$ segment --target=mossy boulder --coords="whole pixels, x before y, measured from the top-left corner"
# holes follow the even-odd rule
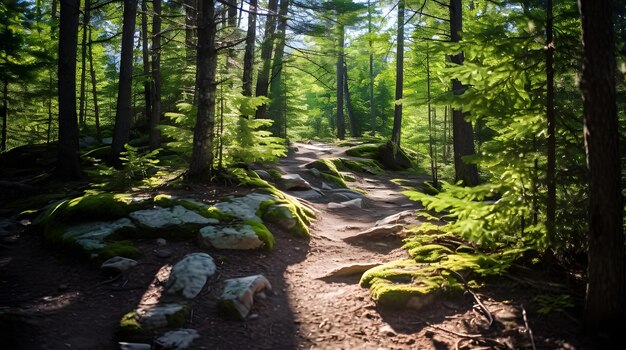
[[[357,157],[374,159],[378,159],[379,155],[379,149],[382,143],[370,143],[364,144],[354,146],[346,150],[345,153],[350,156]]]
[[[414,258],[415,262],[428,262],[428,263],[440,261],[448,255],[453,253],[453,251],[446,247],[438,244],[428,244],[426,245],[419,245],[415,247],[409,249],[409,255]]]
[[[286,230],[299,236],[309,237],[310,233],[308,227],[308,223],[304,220],[297,207],[293,203],[284,200],[278,201],[272,201],[264,202],[261,207],[260,210],[263,220],[277,225]]]
[[[242,224],[223,226],[207,226],[201,229],[198,234],[198,244],[202,247],[206,248],[213,247],[219,249],[227,249],[244,250],[260,248],[264,246],[268,249],[273,249],[275,242],[272,234],[265,225],[256,221],[249,220]]]
[[[379,162],[373,159],[361,159],[357,160],[341,158],[337,158],[339,162],[338,168],[348,169],[357,172],[364,173],[368,173],[374,175],[384,175],[384,171],[381,166]]]
[[[412,168],[413,166],[411,159],[407,152],[390,141],[383,143],[376,143],[359,145],[346,150],[346,154],[351,156],[365,158],[373,159],[379,162],[385,169],[396,170],[400,170]]]

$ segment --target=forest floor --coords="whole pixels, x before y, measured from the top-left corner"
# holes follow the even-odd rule
[[[217,274],[211,278],[199,296],[189,302],[192,310],[188,327],[197,330],[201,337],[193,341],[192,349],[534,349],[594,349],[594,343],[584,335],[576,320],[583,286],[572,284],[566,273],[555,268],[520,268],[504,276],[488,280],[474,292],[495,319],[490,326],[470,293],[439,299],[419,310],[381,308],[372,301],[368,290],[359,286],[359,275],[328,278],[328,273],[342,266],[359,263],[385,262],[408,257],[402,247],[402,237],[394,235],[365,240],[353,237],[358,233],[372,227],[376,221],[405,210],[419,210],[418,205],[401,194],[402,188],[389,179],[400,178],[415,182],[427,179],[409,172],[389,172],[384,176],[355,174],[356,180],[349,186],[365,190],[363,208],[329,208],[327,198],[308,201],[317,211],[317,220],[313,222],[311,240],[306,240],[272,227],[276,240],[275,251],[239,251],[207,250],[219,262]],[[51,248],[43,242],[40,232],[25,227],[4,238],[0,245],[0,306],[20,311],[19,319],[1,330],[0,349],[118,349],[116,335],[121,317],[141,303],[157,303],[162,289],[164,269],[198,248],[191,242],[168,242],[165,247],[173,254],[163,259],[154,253],[163,249],[154,239],[136,242],[144,253],[136,267],[119,278],[111,280],[93,264]],[[261,273],[272,283],[273,290],[266,298],[256,301],[251,315],[244,321],[227,321],[218,317],[216,306],[224,278],[243,276]],[[286,173],[299,173],[316,187],[320,182],[301,166],[307,162],[322,157],[345,157],[342,147],[297,143],[277,166]],[[168,190],[173,194],[201,199],[214,199],[226,194],[245,193],[246,189],[196,185],[184,189]],[[545,315],[538,312],[542,306],[536,296],[572,294],[576,307],[560,309],[553,303],[553,311]]]

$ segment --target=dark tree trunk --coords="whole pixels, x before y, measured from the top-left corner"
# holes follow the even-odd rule
[[[199,1],[198,8],[198,23],[197,84],[199,90],[198,107],[194,132],[193,147],[189,170],[189,176],[193,178],[202,178],[211,175],[214,155],[213,149],[215,118],[216,84],[215,80],[217,61],[217,54],[215,46],[215,35],[216,29],[214,16],[215,12],[215,0]]]
[[[615,341],[622,338],[626,312],[625,263],[623,220],[623,199],[621,193],[619,140],[615,82],[616,64],[614,34],[612,25],[611,0],[579,0],[582,21],[583,43],[584,48],[582,77],[580,86],[583,98],[584,114],[584,130],[590,186],[589,215],[588,280],[584,318],[585,327],[592,331],[615,331]]]
[[[79,111],[79,123],[83,130],[87,129],[86,128],[86,75],[87,67],[86,69],[87,49],[87,38],[88,28],[90,20],[90,0],[85,1],[83,17],[83,26],[81,52],[81,69],[80,88]]]
[[[112,145],[111,148],[111,158],[113,162],[117,161],[119,155],[124,149],[124,145],[129,142],[132,111],[132,77],[133,55],[133,49],[137,4],[137,0],[124,0],[122,44],[121,52],[119,81],[117,103]]]
[[[141,8],[142,12],[141,17],[142,20],[141,25],[142,51],[144,87],[145,112],[145,119],[149,120],[151,113],[151,94],[150,65],[150,61],[149,42],[148,29],[147,2],[150,0],[141,0]]]
[[[186,60],[188,66],[192,66],[195,62],[196,44],[196,32],[194,28],[196,24],[197,6],[197,0],[184,0],[185,16],[185,36]]]
[[[462,157],[475,155],[473,130],[471,124],[465,120],[463,111],[460,109],[452,109],[452,123],[455,175],[455,181],[462,181],[463,185],[468,186],[476,186],[479,182],[479,178],[477,168],[475,164],[469,164],[464,161]],[[451,0],[449,9],[450,11],[450,30],[452,42],[459,42],[462,29],[462,5],[461,0]],[[453,93],[458,96],[463,93],[465,88],[459,80],[453,79],[452,83]],[[463,53],[451,57],[452,62],[458,64],[463,64]]]
[[[554,68],[553,70],[554,58],[553,27],[552,0],[547,0],[546,7],[547,20],[546,23],[546,43],[546,105],[547,127],[547,170],[546,175],[547,191],[546,214],[546,226],[549,243],[555,244],[555,227],[556,205],[556,179],[555,181],[556,155],[555,114],[554,107]]]
[[[375,111],[374,90],[374,84],[373,61],[373,50],[372,41],[371,38],[368,42],[369,50],[369,92],[370,114],[370,135],[374,136],[376,132],[376,115]],[[368,0],[368,32],[371,36],[372,30],[372,15],[371,2],[372,1]]]
[[[358,124],[352,108],[352,104],[348,81],[348,70],[347,65],[344,65],[344,84],[346,103],[346,108],[350,122],[351,137],[357,137],[361,136],[359,130]]]
[[[152,150],[159,148],[161,141],[161,135],[158,126],[160,122],[161,110],[161,34],[161,0],[153,0],[154,15],[153,20],[153,32],[152,59],[152,84],[151,88],[152,92],[152,107],[150,119],[150,124],[149,145]]]
[[[244,68],[242,82],[243,82],[242,93],[245,96],[252,96],[252,88],[254,64],[254,58],[256,34],[256,22],[257,0],[250,0],[249,5],[250,12],[248,15],[248,25],[244,58]]]
[[[266,20],[265,31],[265,35],[261,49],[261,57],[262,66],[258,74],[256,85],[256,96],[268,96],[268,90],[271,65],[271,57],[273,48],[274,38],[275,38],[274,34],[276,26],[276,20],[277,0],[269,0],[268,7],[269,16]],[[255,118],[260,119],[267,119],[267,105],[265,104],[259,106],[256,112]]]
[[[48,100],[47,108],[48,110],[47,134],[46,144],[49,147],[51,140],[52,134],[51,132],[53,116],[52,109],[52,102],[53,96],[54,95],[50,94]],[[49,74],[49,91],[52,92],[54,88],[52,72],[50,69]]]
[[[5,75],[3,83],[3,91],[2,95],[3,99],[2,118],[2,131],[0,145],[0,151],[6,151],[7,136],[8,104],[9,106],[8,99],[8,75]]]
[[[338,26],[338,54],[336,68],[337,79],[336,94],[337,112],[336,110],[337,136],[340,140],[345,138],[344,104],[344,77],[345,75],[343,71],[344,67],[344,57],[345,35],[345,29],[343,24],[339,23]]]
[[[96,138],[101,142],[100,118],[99,113],[99,109],[97,95],[97,86],[96,75],[93,62],[93,54],[92,45],[90,42],[89,49],[89,54],[90,72],[92,87],[92,91],[94,107],[94,114],[96,133]],[[91,29],[90,27],[89,37],[91,38]]]
[[[58,141],[58,149],[57,174],[61,179],[82,179],[82,174],[79,157],[79,134],[76,107],[76,55],[78,40],[79,12],[80,0],[60,0],[60,19],[58,65],[59,130]]]
[[[402,115],[402,103],[398,102],[403,98],[403,80],[404,42],[404,23],[405,5],[404,0],[400,0],[398,4],[397,43],[396,68],[396,78],[395,99],[396,101],[394,109],[394,119],[392,131],[391,140],[395,145],[400,146],[401,137]]]
[[[268,108],[269,112],[269,117],[274,121],[271,129],[274,135],[283,137],[287,136],[284,132],[286,123],[286,118],[281,118],[283,105],[282,100],[283,96],[282,89],[282,74],[283,60],[286,36],[287,17],[290,0],[281,0],[280,4],[276,36],[276,45],[273,57],[269,95],[270,99],[270,103]]]

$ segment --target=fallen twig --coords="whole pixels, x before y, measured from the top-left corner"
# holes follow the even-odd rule
[[[528,322],[527,315],[525,308],[521,304],[522,313],[525,326],[530,338],[533,350],[536,350],[533,334]]]
[[[489,326],[491,326],[493,322],[493,317],[490,312],[487,308],[482,302],[476,293],[473,292],[469,287],[466,280],[465,279],[462,275],[455,271],[447,268],[440,268],[439,270],[438,268],[439,275],[442,270],[443,270],[447,271],[451,273],[458,279],[462,282],[465,289],[468,292],[472,295],[477,303],[481,308],[484,312],[489,322]]]

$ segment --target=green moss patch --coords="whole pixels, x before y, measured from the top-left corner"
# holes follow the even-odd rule
[[[268,250],[273,250],[275,245],[275,239],[273,235],[265,225],[261,223],[249,220],[244,222],[244,224],[250,226],[256,234],[260,241],[264,242],[264,247]]]
[[[380,155],[380,149],[381,143],[372,143],[368,144],[363,144],[352,147],[346,150],[345,153],[350,156],[359,157],[363,158],[378,159]]]

